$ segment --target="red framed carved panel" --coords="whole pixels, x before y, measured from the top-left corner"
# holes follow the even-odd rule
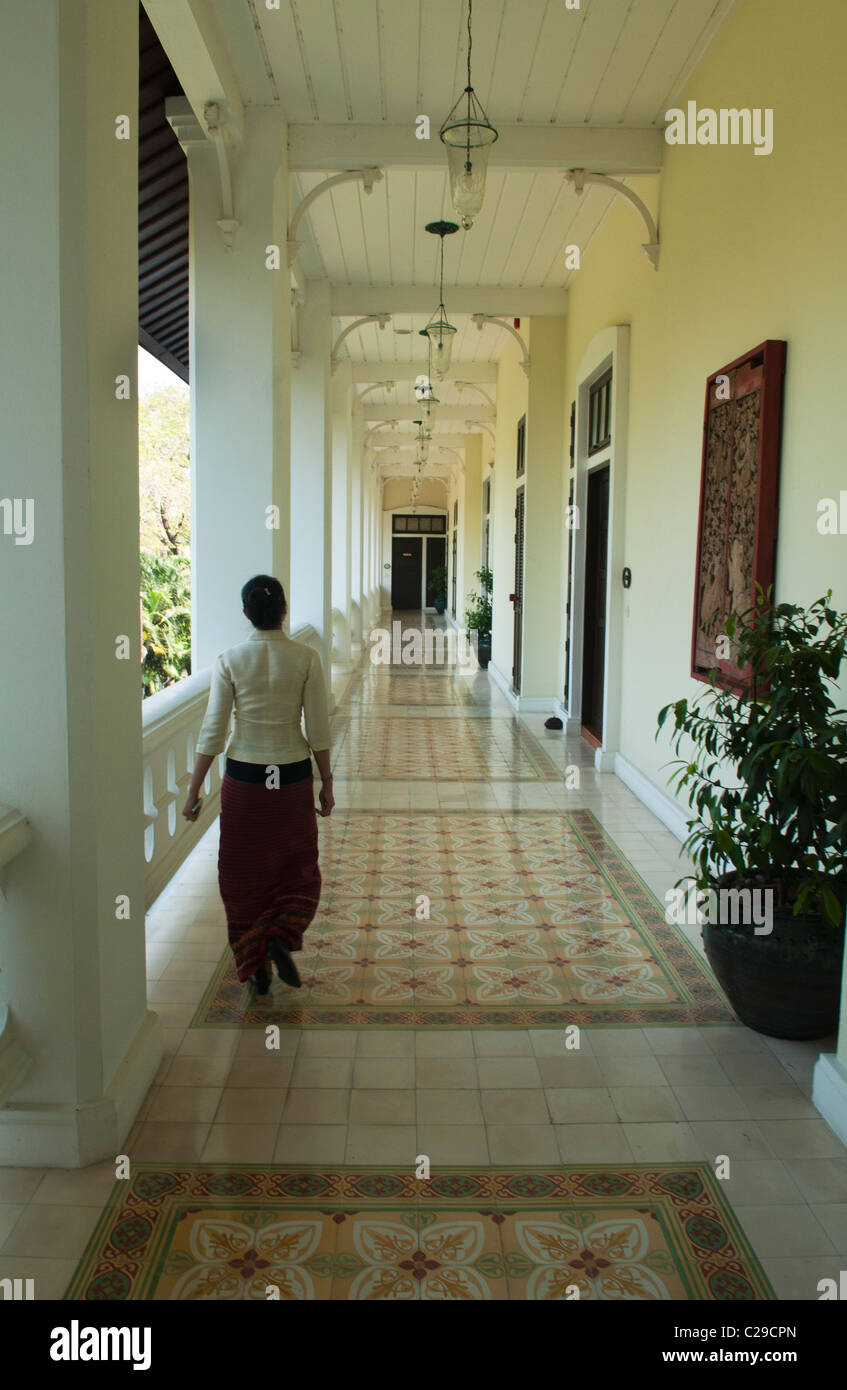
[[[716,683],[727,689],[745,689],[750,671],[739,668],[718,642],[728,613],[742,613],[754,607],[757,584],[766,589],[773,584],[778,520],[778,489],[786,342],[771,339],[708,377],[704,419],[692,648],[692,676],[707,682],[714,670]]]

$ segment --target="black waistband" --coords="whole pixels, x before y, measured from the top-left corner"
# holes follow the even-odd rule
[[[234,780],[259,784],[267,784],[272,770],[276,773],[272,785],[279,786],[298,782],[304,780],[312,775],[312,765],[310,757],[298,762],[280,765],[244,762],[227,757],[225,770],[226,774]]]

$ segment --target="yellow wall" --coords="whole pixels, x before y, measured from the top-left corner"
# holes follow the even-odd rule
[[[847,608],[847,537],[819,535],[817,502],[846,488],[847,392],[845,388],[845,229],[847,225],[847,102],[844,95],[843,56],[847,39],[847,9],[842,0],[822,0],[801,8],[792,0],[741,0],[679,104],[694,99],[699,107],[771,107],[774,112],[774,153],[757,157],[749,147],[667,146],[661,184],[661,268],[654,274],[640,251],[641,221],[619,201],[572,283],[565,372],[567,401],[573,399],[577,364],[595,333],[617,323],[631,323],[630,431],[626,499],[626,562],[634,572],[624,625],[621,752],[652,783],[666,790],[668,745],[653,743],[656,711],[669,700],[701,689],[689,678],[689,665],[705,380],[707,375],[769,337],[788,341],[776,583],[777,599],[807,604],[832,586],[835,606]],[[660,181],[643,179],[632,184],[655,212]],[[847,983],[845,979],[838,1056],[847,1067]]]
[[[389,511],[410,507],[412,480],[409,476],[404,478],[388,479],[385,484],[383,498],[383,509]],[[418,505],[444,508],[447,504],[447,496],[446,485],[442,480],[424,477],[418,497]]]
[[[514,586],[514,563],[516,434],[518,420],[527,410],[528,380],[520,366],[521,356],[519,345],[510,337],[498,365],[496,437],[494,456],[493,510],[490,528],[491,567],[494,579],[493,601],[492,662],[511,685],[513,641],[513,609],[508,597]],[[524,321],[520,330],[525,339],[529,338],[529,321]]]
[[[635,212],[619,201],[593,246],[571,288],[566,371],[566,400],[573,400],[577,365],[596,331],[620,322],[632,324],[629,451],[625,514],[627,563],[634,572],[624,628],[622,754],[658,786],[665,788],[667,749],[653,742],[656,711],[668,700],[697,690],[689,669],[704,394],[707,375],[767,338],[785,338],[788,348],[776,595],[782,600],[808,603],[832,585],[837,606],[847,607],[847,538],[818,535],[817,499],[836,496],[847,483],[844,443],[847,432],[844,329],[847,125],[842,66],[847,16],[843,0],[823,0],[799,14],[794,0],[742,0],[683,98],[710,107],[773,107],[775,150],[769,157],[756,156],[750,147],[667,146],[661,185],[660,232],[662,247],[658,274],[638,249],[645,236]],[[656,209],[659,180],[641,179],[631,185]]]

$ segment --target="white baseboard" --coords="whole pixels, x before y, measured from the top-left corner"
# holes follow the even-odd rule
[[[553,696],[532,697],[516,694],[507,678],[491,660],[488,670],[497,686],[504,694],[516,712],[521,713],[559,713],[561,706],[560,702]]]
[[[687,825],[688,815],[680,809],[674,801],[660,790],[622,756],[619,752],[615,757],[614,773],[681,842],[687,838]]]
[[[81,1168],[104,1159],[114,1160],[118,1155],[160,1065],[163,1051],[162,1024],[159,1015],[147,1011],[129,1050],[104,1095],[84,1104],[7,1104],[0,1111],[0,1165],[36,1167]]]
[[[493,661],[489,661],[488,671],[494,682],[506,697],[509,701],[513,708],[517,711],[519,707],[517,698],[509,682]]]
[[[836,1054],[821,1054],[814,1069],[812,1101],[824,1119],[843,1144],[847,1145],[847,1068],[840,1061]]]

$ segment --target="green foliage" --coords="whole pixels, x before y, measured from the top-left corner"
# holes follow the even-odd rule
[[[492,571],[488,568],[483,567],[475,572],[475,578],[480,582],[481,593],[472,593],[467,596],[467,606],[465,614],[465,626],[467,631],[477,631],[479,640],[485,641],[490,638],[492,623],[492,601],[493,579]]]
[[[147,696],[189,675],[191,671],[190,586],[190,570],[188,557],[141,554],[141,612],[143,657],[142,668],[143,694]]]
[[[438,566],[432,570],[430,577],[430,591],[434,600],[441,600],[446,602],[448,590],[448,572],[446,566]]]
[[[847,712],[836,708],[829,689],[838,678],[847,647],[847,615],[831,609],[831,590],[807,609],[789,604],[772,605],[771,596],[759,590],[753,610],[728,617],[725,626],[738,668],[753,670],[748,689],[737,695],[717,687],[713,670],[708,690],[692,701],[681,699],[661,709],[656,738],[671,713],[673,720],[672,747],[678,753],[694,748],[693,756],[675,759],[669,781],[677,791],[687,789],[689,806],[697,811],[684,846],[694,858],[698,888],[718,887],[722,873],[734,870],[740,883],[774,887],[782,904],[793,904],[794,913],[820,913],[836,929],[843,924],[847,881]]]
[[[143,554],[166,556],[187,554],[190,538],[190,410],[188,389],[175,378],[173,383],[140,397],[138,410],[139,430],[139,484],[141,532],[140,543]]]

